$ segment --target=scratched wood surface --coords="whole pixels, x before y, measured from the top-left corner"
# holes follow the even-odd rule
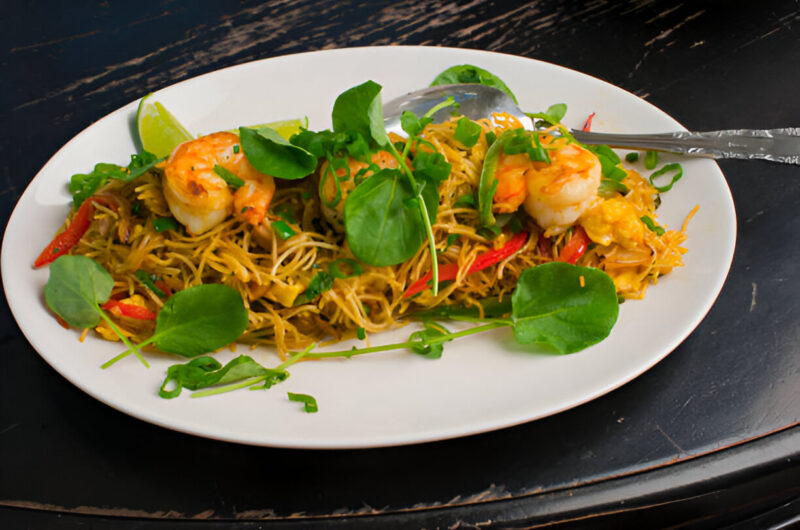
[[[130,521],[176,519],[275,521],[326,524],[379,515],[382,525],[425,526],[434,513],[438,524],[476,524],[485,518],[519,520],[562,493],[574,500],[570,508],[544,510],[536,522],[598,513],[598,501],[587,493],[592,486],[612,489],[619,477],[673,476],[679,486],[686,469],[697,470],[691,485],[722,478],[723,472],[702,471],[711,457],[734,463],[737,446],[754,447],[764,469],[777,461],[796,462],[800,448],[800,316],[796,202],[800,194],[797,168],[760,163],[721,162],[738,207],[739,239],[732,271],[717,304],[697,330],[669,357],[647,373],[613,393],[566,413],[511,429],[439,443],[364,451],[313,452],[245,447],[191,437],[136,421],[89,398],[48,367],[25,341],[3,301],[0,328],[4,365],[0,375],[0,521],[19,522],[34,514],[70,515],[66,521],[112,528],[124,522],[101,517],[126,516]],[[22,9],[8,2],[0,7],[0,126],[5,133],[0,146],[0,217],[4,227],[15,203],[34,174],[63,143],[99,118],[146,93],[199,74],[261,58],[326,48],[402,44],[477,48],[527,56],[573,68],[615,83],[662,108],[692,130],[800,126],[800,9],[795,1],[775,1],[765,6],[741,2],[480,2],[297,1],[267,2],[84,2],[70,6],[47,0]],[[610,495],[604,509],[624,509],[627,503]],[[451,521],[443,508],[466,509]],[[508,500],[522,503],[504,512]]]

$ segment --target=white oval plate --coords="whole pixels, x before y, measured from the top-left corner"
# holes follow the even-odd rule
[[[158,398],[157,391],[168,366],[182,359],[153,356],[148,371],[132,356],[105,371],[99,365],[121,351],[120,345],[90,336],[81,344],[78,331],[61,328],[42,301],[48,270],[34,270],[31,264],[64,220],[71,199],[65,187],[71,174],[89,171],[97,161],[124,163],[136,149],[131,131],[137,103],[132,102],[84,130],[54,155],[25,190],[7,226],[2,251],[3,287],[14,315],[25,336],[45,360],[72,383],[99,400],[123,412],[164,427],[211,438],[250,444],[302,448],[357,448],[397,445],[455,437],[506,427],[557,413],[602,395],[643,373],[679,345],[696,327],[713,304],[725,280],[734,252],[736,228],[733,201],[722,172],[714,162],[702,159],[683,159],[684,177],[663,199],[658,221],[676,229],[697,203],[701,209],[689,224],[686,263],[651,287],[645,300],[623,303],[616,328],[605,341],[578,354],[559,356],[530,353],[515,345],[508,330],[500,330],[447,344],[443,358],[433,362],[403,350],[344,360],[301,364],[292,367],[290,379],[268,391],[241,391],[193,400],[188,391],[173,401]],[[522,108],[535,112],[557,102],[568,103],[566,125],[578,128],[589,114],[595,111],[594,130],[637,133],[683,129],[680,124],[652,105],[627,92],[595,78],[557,66],[525,58],[473,50],[417,47],[371,47],[313,52],[258,61],[217,71],[166,88],[154,94],[193,133],[207,133],[241,125],[308,116],[311,129],[330,128],[330,112],[335,98],[341,91],[370,79],[382,84],[384,101],[428,85],[437,73],[455,64],[474,64],[499,75],[517,95]],[[318,414],[303,413],[300,403],[287,401],[287,391],[314,395],[320,405]],[[371,336],[372,344],[403,341],[409,329]],[[277,356],[266,347],[249,353],[266,366],[277,365]],[[223,363],[236,355],[226,350],[218,356]]]

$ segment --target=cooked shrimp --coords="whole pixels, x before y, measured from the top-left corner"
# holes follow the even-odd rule
[[[320,188],[323,216],[338,230],[343,230],[343,214],[344,204],[348,194],[356,187],[357,178],[366,179],[377,171],[374,166],[381,170],[387,168],[394,169],[398,167],[398,163],[395,157],[387,151],[382,150],[371,154],[371,165],[348,156],[347,160],[339,159],[335,171],[331,170],[327,161],[323,162],[320,168],[320,176],[322,180]]]
[[[233,214],[241,217],[256,226],[263,220],[275,190],[274,178],[258,171],[249,163],[241,149],[238,135],[227,132],[218,132],[183,143],[174,150],[166,162],[163,183],[164,196],[174,217],[186,227],[189,233],[196,235],[208,230]],[[215,171],[215,166],[219,166],[243,180],[244,184],[233,192],[226,181]]]
[[[493,211],[497,213],[513,213],[523,204],[526,211],[546,232],[548,236],[560,233],[573,224],[595,200],[601,177],[601,167],[598,159],[593,153],[575,144],[548,150],[551,163],[531,161],[527,154],[500,155],[496,172],[497,186],[493,200]]]
[[[597,191],[601,181],[601,165],[596,155],[579,145],[572,143],[560,148],[548,151],[552,163],[534,162],[534,170],[526,173],[528,195],[524,203],[525,210],[545,231],[548,236],[560,233],[576,222],[583,213],[598,199]]]
[[[527,186],[526,173],[533,171],[533,164],[528,155],[524,153],[511,155],[501,153],[499,158],[497,171],[495,175],[498,183],[494,196],[493,212],[502,213],[514,213],[524,201],[527,196]]]

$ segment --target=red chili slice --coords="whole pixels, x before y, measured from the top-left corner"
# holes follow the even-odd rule
[[[591,241],[582,226],[576,226],[571,237],[559,254],[558,261],[575,264],[580,257],[585,253]]]
[[[101,306],[101,308],[107,310],[117,316],[122,316],[142,320],[156,320],[157,314],[144,307],[133,304],[130,304],[111,299]]]
[[[494,249],[479,255],[477,257],[468,270],[467,274],[479,271],[489,267],[509,257],[521,249],[527,241],[528,233],[523,230],[515,235],[499,249]],[[429,287],[428,283],[432,280],[432,271],[430,271],[410,286],[404,294],[404,298],[408,298],[424,290]],[[458,275],[459,269],[458,265],[454,263],[439,265],[438,278],[440,282],[456,279]]]
[[[593,119],[596,113],[593,112],[593,113],[589,115],[582,128],[582,131],[588,132],[591,130],[592,122]]]
[[[108,197],[92,196],[84,201],[79,208],[66,230],[56,236],[46,248],[41,253],[34,263],[34,267],[38,268],[53,262],[57,258],[66,253],[79,242],[90,226],[95,202],[114,209],[117,206],[112,198]]]

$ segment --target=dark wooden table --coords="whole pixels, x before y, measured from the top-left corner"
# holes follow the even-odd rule
[[[219,528],[236,519],[244,528],[353,525],[358,528],[512,526],[558,523],[564,527],[778,526],[800,521],[800,266],[799,167],[766,163],[721,161],[735,199],[739,232],[732,270],[718,301],[697,330],[663,362],[622,388],[578,408],[525,425],[461,439],[396,448],[336,451],[309,451],[248,447],[188,436],[135,420],[90,398],[53,371],[23,338],[3,300],[0,321],[0,527],[170,528],[179,519],[183,528]],[[285,1],[264,3],[223,1],[99,2],[62,3],[50,0],[27,6],[6,1],[0,8],[0,130],[0,213],[4,227],[15,203],[35,173],[61,145],[100,117],[146,93],[202,73],[256,59],[324,48],[398,44],[478,48],[537,58],[580,70],[625,88],[665,110],[691,130],[800,126],[800,9],[795,1],[678,3],[658,1],[570,3],[553,0],[528,2]]]

